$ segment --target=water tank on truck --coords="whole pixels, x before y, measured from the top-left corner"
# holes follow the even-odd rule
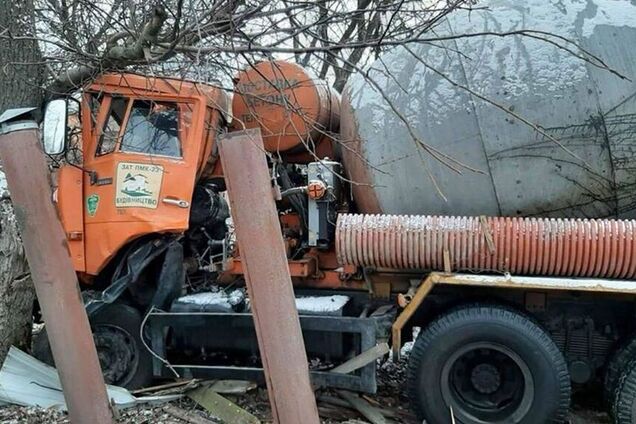
[[[232,104],[234,130],[260,128],[266,150],[289,156],[312,152],[307,160],[314,161],[317,157],[322,159],[325,153],[331,152],[331,135],[338,131],[340,99],[336,93],[328,86],[326,82],[315,77],[306,69],[291,62],[279,60],[260,62],[240,72],[235,81],[235,91]]]
[[[636,36],[636,4],[601,0],[548,2],[541,0],[479,2],[479,10],[454,12],[424,37],[447,37],[439,41],[396,47],[377,58],[366,76],[360,73],[352,75],[343,93],[341,131],[345,166],[354,182],[353,191],[360,212],[373,213],[583,217],[636,218],[636,52],[633,47]],[[540,32],[501,36],[487,35],[464,37],[460,34],[507,33],[529,29]],[[604,69],[598,58],[625,78]],[[530,126],[513,115],[526,119]]]

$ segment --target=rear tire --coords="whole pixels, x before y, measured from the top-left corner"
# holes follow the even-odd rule
[[[615,424],[633,424],[636,420],[636,360],[633,360],[618,371],[618,377],[615,382],[615,386],[611,395],[611,414]]]
[[[543,423],[560,423],[564,421],[568,411],[570,400],[570,379],[564,357],[548,334],[528,318],[505,307],[476,305],[457,309],[437,319],[428,326],[416,340],[409,360],[409,392],[412,404],[419,419],[431,423],[451,423],[450,412],[451,405],[456,423],[469,424],[488,422],[532,424]]]
[[[135,389],[149,385],[153,381],[152,358],[140,339],[140,329],[142,321],[140,312],[131,306],[117,303],[104,306],[91,317],[90,322],[104,378],[106,383],[131,389]],[[49,365],[55,366],[45,328],[33,338],[33,353],[36,358]]]
[[[609,361],[605,374],[604,385],[604,399],[609,407],[612,408],[614,401],[614,396],[617,391],[617,384],[622,372],[627,369],[629,364],[634,360],[636,360],[636,337],[632,337],[627,343],[614,353]]]

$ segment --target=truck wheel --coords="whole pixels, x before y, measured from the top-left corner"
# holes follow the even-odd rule
[[[615,424],[631,424],[636,422],[636,359],[628,363],[619,373],[617,380],[616,379],[614,390],[611,396],[611,413]]]
[[[106,383],[132,389],[142,387],[149,384],[153,379],[152,366],[152,357],[141,341],[140,332],[142,320],[140,312],[136,309],[130,306],[118,303],[114,303],[99,310],[91,320],[91,326],[100,362]]]
[[[563,422],[567,414],[570,400],[570,379],[564,357],[548,334],[532,321],[520,314],[504,307],[475,305],[454,310],[431,323],[416,340],[409,360],[408,383],[411,402],[419,419],[431,423],[442,423],[451,422],[450,413],[451,406],[456,422],[464,424],[483,423],[487,422],[532,424]]]
[[[92,330],[104,379],[107,384],[133,389],[145,386],[152,382],[153,377],[152,368],[152,358],[140,339],[141,314],[135,308],[123,304],[115,303],[103,307],[90,320]],[[48,341],[47,332],[43,330],[34,337],[33,344],[33,352],[35,357],[51,366],[55,366]]]
[[[636,359],[636,336],[629,341],[629,342],[614,353],[608,363],[605,375],[604,385],[603,389],[604,393],[604,399],[607,405],[611,408],[614,402],[614,395],[616,391],[618,380],[623,370],[627,369],[630,362]]]

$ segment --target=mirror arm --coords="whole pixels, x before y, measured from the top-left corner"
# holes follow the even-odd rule
[[[94,185],[96,184],[98,179],[98,175],[96,171],[87,169],[70,161],[69,162],[68,158],[66,164],[78,169],[89,176],[89,181],[90,185]]]
[[[69,97],[65,97],[65,105],[66,105],[64,118],[64,129],[65,127],[64,136],[64,150],[65,152],[68,148],[69,137],[70,129],[68,124],[69,122],[69,114],[68,101]]]
[[[82,117],[81,108],[82,102],[72,96],[68,96],[66,99],[68,105],[68,101],[72,101],[76,103],[77,103],[78,111],[77,116],[78,114],[78,119],[81,125],[82,121]],[[67,113],[67,120],[68,118],[68,111]]]

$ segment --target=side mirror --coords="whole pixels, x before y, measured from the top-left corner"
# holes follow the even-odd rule
[[[46,105],[43,126],[43,145],[45,153],[52,155],[63,153],[66,147],[67,125],[67,101],[64,99],[57,99],[51,101]]]

